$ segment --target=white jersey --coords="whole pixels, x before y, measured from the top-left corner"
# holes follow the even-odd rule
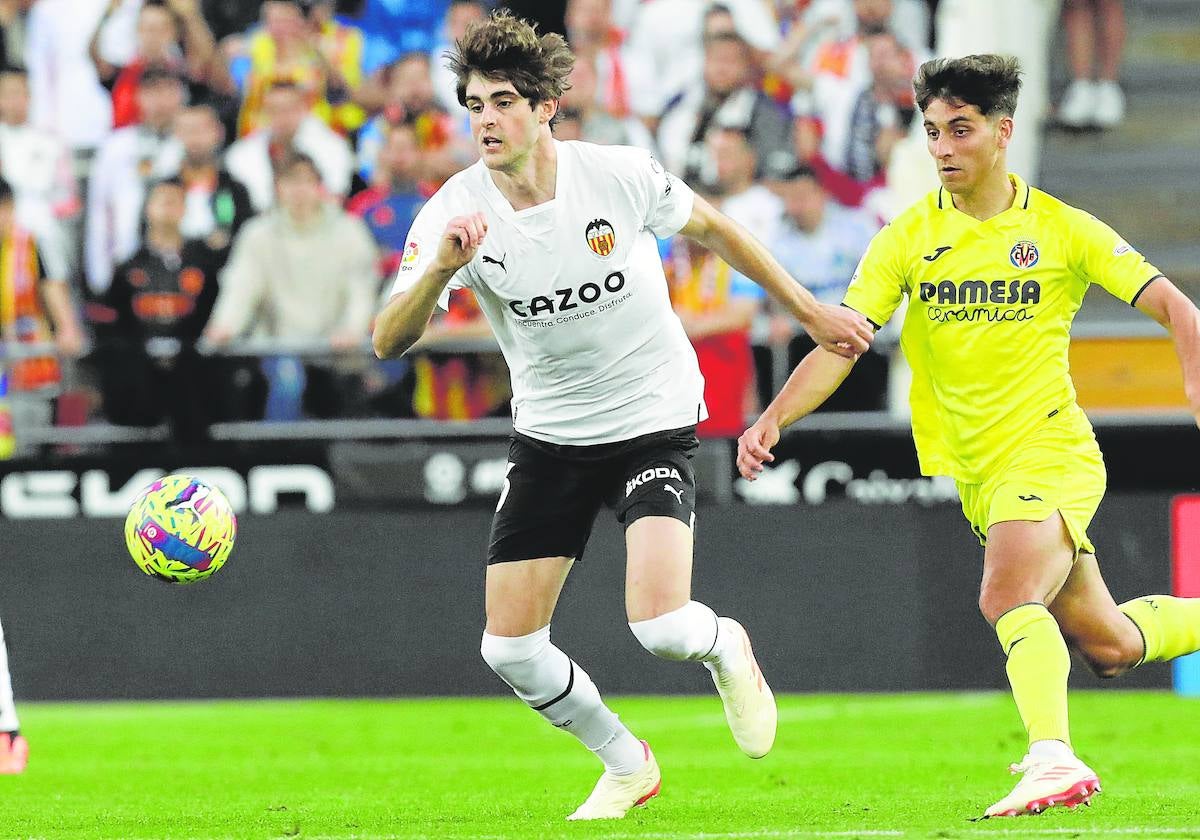
[[[645,150],[554,140],[557,157],[555,199],[515,212],[481,161],[454,176],[423,206],[410,231],[392,294],[410,289],[431,264],[448,220],[459,215],[482,211],[488,223],[486,238],[473,259],[455,274],[439,303],[446,308],[450,289],[471,288],[494,333],[512,374],[514,429],[533,438],[553,443],[579,445],[623,441],[648,433],[688,426],[708,417],[703,402],[703,383],[695,353],[672,308],[656,240],[675,234],[690,219],[694,195],[686,184],[666,172]]]

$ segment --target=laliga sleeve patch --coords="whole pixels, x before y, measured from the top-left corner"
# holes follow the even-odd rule
[[[401,272],[413,270],[420,258],[420,248],[419,243],[415,240],[411,240],[407,242],[404,250],[400,268]]]

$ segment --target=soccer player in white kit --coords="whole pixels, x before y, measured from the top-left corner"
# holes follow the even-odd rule
[[[471,288],[495,335],[512,374],[514,425],[508,469],[492,526],[485,587],[486,627],[480,648],[485,661],[530,707],[593,750],[605,768],[593,792],[568,819],[620,818],[658,793],[662,778],[653,754],[604,703],[587,673],[550,642],[550,622],[566,576],[583,552],[596,512],[606,503],[624,527],[627,552],[626,607],[630,629],[645,649],[665,659],[702,661],[712,674],[735,741],[749,757],[762,757],[773,745],[777,718],[774,698],[755,661],[748,636],[739,623],[690,598],[695,490],[690,458],[696,444],[695,424],[706,416],[696,356],[671,306],[655,238],[681,233],[707,246],[786,305],[819,344],[845,357],[867,351],[873,332],[867,320],[845,308],[819,305],[749,233],[712,208],[641,149],[554,141],[550,126],[574,59],[562,38],[500,12],[470,28],[449,58],[482,160],[451,178],[427,203],[412,226],[391,298],[377,319],[372,343],[379,358],[396,358],[419,340],[437,304],[446,307],[450,289]]]
[[[7,652],[2,625],[0,628],[0,774],[17,774],[23,772],[28,760],[28,742],[19,732],[19,722],[14,704],[11,678],[8,667]]]

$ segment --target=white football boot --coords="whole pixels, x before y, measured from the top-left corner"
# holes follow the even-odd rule
[[[774,697],[755,659],[748,635],[742,626],[733,619],[721,616],[718,621],[726,639],[722,659],[716,662],[707,663],[714,683],[723,702],[726,718],[735,742],[744,753],[752,758],[762,758],[772,749],[777,727],[777,710]]]
[[[590,795],[567,819],[573,821],[623,818],[631,808],[645,805],[652,798],[658,795],[661,789],[661,773],[653,754],[646,742],[640,741],[645,751],[646,761],[637,772],[627,775],[615,775],[606,770],[601,776]]]
[[[989,818],[1037,814],[1055,806],[1064,806],[1072,810],[1082,804],[1089,804],[1092,797],[1100,791],[1100,781],[1096,773],[1075,756],[1041,757],[1026,755],[1021,762],[1010,766],[1010,774],[1024,774],[1011,793],[987,809],[984,816]]]

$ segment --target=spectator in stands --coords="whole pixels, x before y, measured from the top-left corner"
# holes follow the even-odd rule
[[[106,56],[102,46],[102,37],[112,16],[123,4],[125,0],[111,0],[89,44],[89,53],[101,82],[111,93],[113,104],[113,128],[119,128],[138,123],[141,119],[137,104],[138,81],[143,70],[150,65],[169,67],[187,80],[191,101],[209,100],[214,93],[225,96],[237,94],[232,78],[195,0],[161,0],[157,2],[143,2],[138,12],[135,34],[136,42],[131,55]]]
[[[405,123],[413,125],[422,155],[420,180],[429,183],[434,190],[453,174],[459,171],[475,159],[477,152],[468,130],[464,131],[464,124],[441,107],[436,100],[429,56],[424,52],[412,52],[401,57],[387,67],[381,77],[386,94],[380,113],[370,120],[359,134],[359,171],[364,180],[371,182],[375,160],[387,126]]]
[[[26,59],[29,72],[31,99],[31,124],[49,130],[62,139],[77,157],[77,177],[86,176],[86,164],[111,130],[111,98],[101,85],[87,51],[89,42],[107,5],[107,0],[39,0],[29,11],[26,46]]]
[[[851,205],[861,204],[868,193],[882,185],[891,150],[907,133],[915,112],[911,83],[916,59],[889,30],[878,28],[864,28],[854,40],[854,56],[862,56],[865,63],[857,70],[858,59],[845,56],[850,63],[844,67],[845,74],[823,71],[801,81],[808,88],[797,93],[793,100],[793,110],[796,114],[794,140],[797,157],[815,169],[825,185],[840,202]]]
[[[764,244],[772,241],[781,223],[784,209],[782,201],[764,185],[754,182],[757,163],[755,151],[744,131],[733,128],[717,128],[709,132],[707,144],[710,156],[710,165],[703,181],[713,192],[722,212],[753,233]]]
[[[290,81],[302,92],[312,113],[338,133],[344,134],[357,130],[366,116],[351,99],[362,80],[362,33],[352,27],[346,27],[333,21],[326,4],[317,0],[266,0],[262,7],[263,27],[249,37],[245,47],[248,64],[242,83],[243,103],[238,125],[238,135],[244,137],[263,127],[268,92],[282,80]]]
[[[694,347],[704,381],[704,400],[710,416],[696,427],[698,436],[717,437],[737,436],[744,429],[746,415],[754,410],[754,365],[750,341],[750,328],[766,297],[762,288],[732,268],[721,258],[689,239],[677,236],[671,240],[664,265],[673,307]]]
[[[644,0],[637,8],[632,23],[628,28],[627,52],[644,78],[630,85],[631,105],[635,113],[646,121],[652,131],[657,131],[657,121],[673,98],[682,91],[688,90],[704,71],[707,40],[703,36],[706,20],[724,8],[732,19],[738,35],[755,51],[773,51],[780,40],[779,26],[771,14],[770,5],[759,0],[726,0],[718,4],[707,4],[698,0]]]
[[[1109,129],[1119,125],[1125,117],[1125,96],[1118,82],[1126,31],[1124,0],[1065,0],[1063,16],[1072,79],[1058,108],[1058,122],[1072,128],[1094,127]]]
[[[352,177],[353,155],[346,141],[310,112],[304,92],[293,82],[282,81],[268,88],[263,98],[265,127],[237,141],[226,152],[225,163],[230,174],[248,188],[255,210],[262,212],[271,207],[275,198],[273,167],[293,153],[299,152],[314,161],[327,191],[340,200],[348,194]]]
[[[363,82],[363,62],[364,40],[363,33],[356,27],[339,22],[335,17],[336,3],[332,0],[306,0],[307,16],[315,36],[317,50],[326,65],[327,78],[326,82],[327,98],[331,106],[330,125],[341,134],[350,135],[357,131],[366,121],[366,112],[352,98]]]
[[[622,46],[626,36],[613,22],[611,0],[567,0],[564,17],[568,42],[575,56],[575,67],[585,64],[593,71],[592,95],[602,110],[618,120],[631,115],[630,85],[646,82],[645,73],[629,65],[637,61],[637,55],[626,53]]]
[[[159,180],[149,188],[144,208],[145,238],[134,255],[116,268],[108,291],[87,308],[96,332],[96,347],[93,358],[99,369],[104,413],[109,421],[121,425],[154,425],[167,418],[178,441],[189,442],[203,438],[217,400],[212,360],[198,354],[196,344],[209,318],[217,296],[217,281],[222,255],[199,240],[185,237],[182,227],[187,205],[187,189],[180,179]]]
[[[872,214],[862,209],[844,207],[831,199],[814,170],[800,165],[773,186],[784,202],[785,216],[775,237],[767,243],[774,255],[793,278],[810,290],[821,303],[836,305],[841,302],[859,262],[880,225]],[[885,399],[888,361],[882,353],[872,350],[859,359],[852,377],[823,410],[858,410],[882,408]],[[788,345],[788,369],[794,368],[815,346],[806,334],[797,331],[793,320],[783,315],[772,315],[768,337],[771,345]]]
[[[165,154],[159,157],[155,173],[159,178],[178,177],[187,191],[184,216],[181,225],[182,235],[189,239],[201,240],[224,257],[241,227],[254,213],[249,190],[225,169],[221,157],[225,131],[217,112],[210,105],[195,105],[182,110],[174,122],[173,132],[177,142],[177,157]]]
[[[205,336],[214,344],[223,345],[255,328],[257,334],[267,338],[329,342],[334,350],[359,349],[364,343],[377,297],[376,249],[365,223],[324,199],[320,172],[312,158],[295,152],[275,167],[279,207],[251,220],[239,234],[220,280],[220,294]],[[300,418],[304,410],[319,417],[336,416],[345,400],[336,366],[314,363],[306,365],[286,356],[263,360],[268,381],[267,420],[284,420]]]
[[[101,293],[107,288],[114,265],[131,257],[139,246],[142,209],[147,184],[151,180],[159,157],[179,154],[170,147],[178,144],[170,131],[183,105],[184,95],[183,82],[176,72],[167,67],[147,66],[138,79],[137,102],[142,122],[114,131],[101,148],[92,164],[87,196],[85,263],[88,285],[94,293]]]
[[[798,61],[802,66],[808,65],[815,52],[827,43],[842,41],[853,37],[864,23],[881,26],[895,33],[903,45],[912,51],[921,52],[928,50],[930,45],[930,4],[925,0],[812,0],[814,2],[791,4],[787,12],[787,34],[775,58],[785,58],[789,63]]]
[[[455,43],[462,38],[471,24],[484,19],[487,14],[487,8],[481,0],[451,0],[444,19],[437,42],[429,52],[435,94],[438,104],[449,113],[455,114],[460,108],[457,97],[455,74],[448,67],[443,55],[454,47]]]
[[[18,224],[33,233],[38,240],[39,250],[50,276],[65,279],[73,276],[76,253],[72,227],[68,225],[81,210],[70,152],[55,134],[28,124],[30,101],[27,74],[22,68],[12,66],[0,68],[0,172],[15,191]]]
[[[596,92],[596,71],[592,63],[577,60],[572,69],[569,79],[570,86],[564,93],[560,101],[560,121],[555,127],[555,136],[561,139],[578,139],[600,144],[632,145],[654,151],[654,139],[641,121],[632,116],[618,117],[606,110],[598,100]]]
[[[835,305],[840,303],[858,262],[879,226],[867,211],[844,207],[831,200],[812,169],[800,165],[784,179],[774,185],[783,203],[785,215],[774,237],[764,241],[789,274],[808,289],[823,303]]]
[[[752,63],[749,45],[740,37],[726,32],[717,32],[705,44],[703,76],[668,104],[659,123],[657,137],[658,145],[668,169],[680,173],[689,182],[697,180],[707,159],[705,140],[710,130],[719,127],[735,128],[746,132],[755,151],[761,175],[786,165],[791,157],[789,129],[784,114],[776,104],[755,86],[756,70]]]
[[[422,189],[418,179],[421,168],[420,152],[414,128],[410,125],[402,123],[388,128],[384,143],[379,152],[370,186],[353,196],[347,203],[347,210],[365,221],[379,247],[380,254],[379,273],[380,278],[392,278],[398,271],[408,231],[430,192]]]
[[[85,340],[66,280],[48,276],[33,237],[17,223],[14,191],[7,182],[0,178],[0,302],[0,341],[19,345],[54,343],[62,357],[73,358],[80,354]],[[62,366],[58,358],[47,356],[19,360],[7,365],[8,395],[18,446],[23,428],[48,425],[51,420],[53,395],[46,390],[63,382]]]

